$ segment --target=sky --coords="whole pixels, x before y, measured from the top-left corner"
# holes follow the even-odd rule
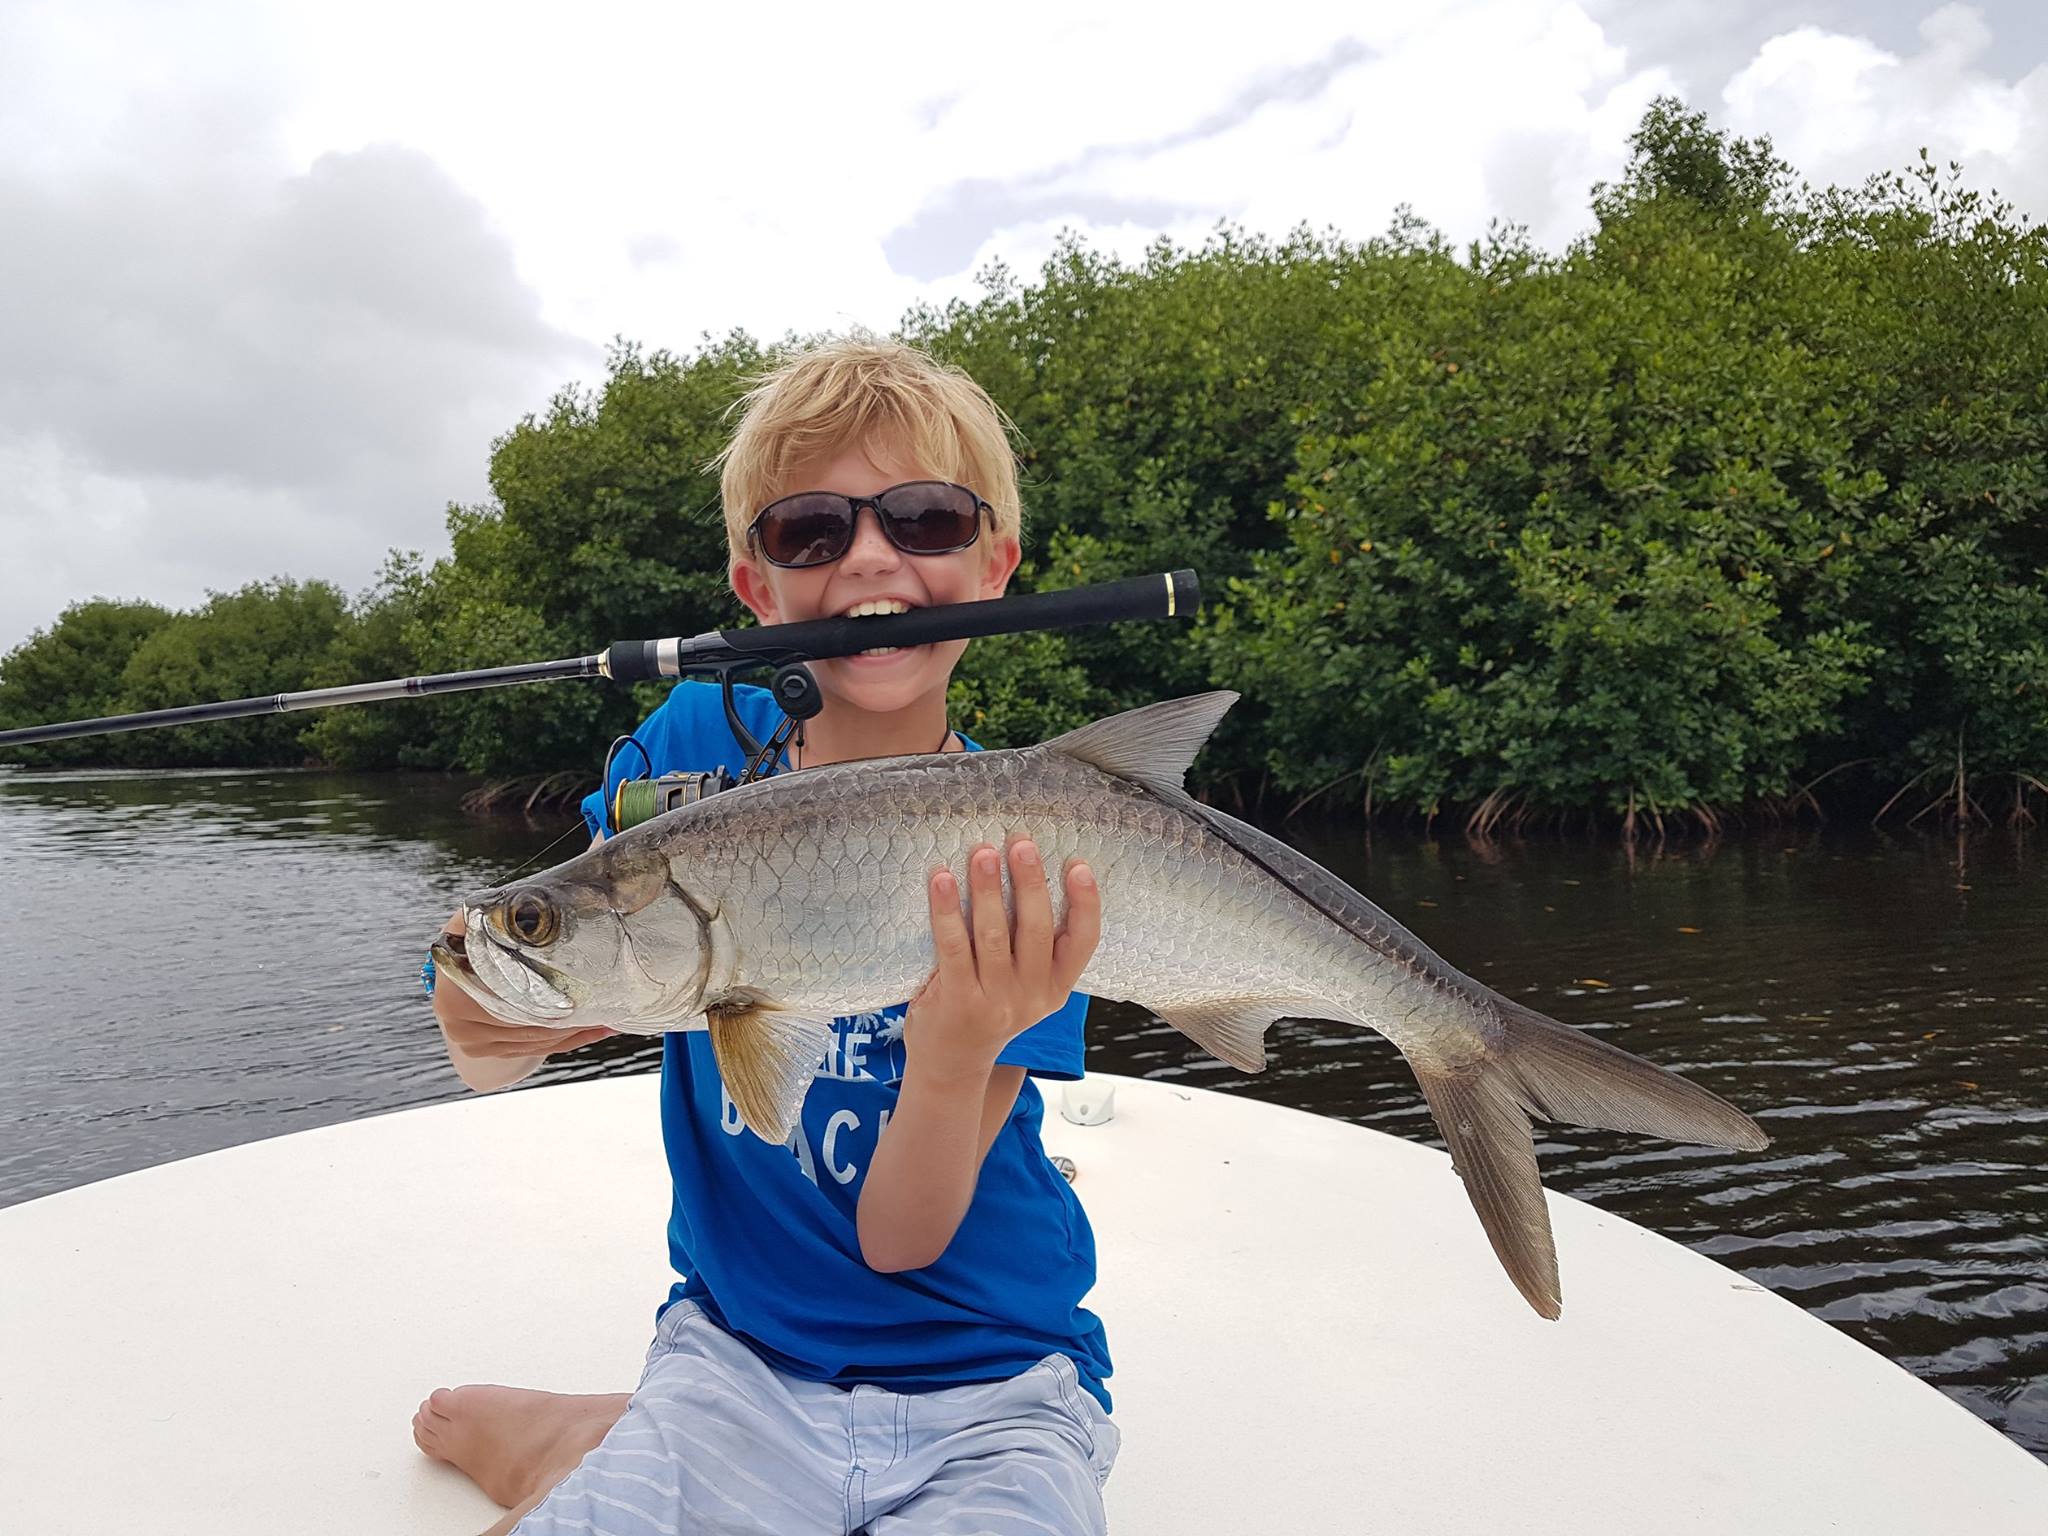
[[[2048,9],[2031,0],[1934,5],[1905,0],[1425,0],[1187,8],[1039,0],[1028,8],[918,4],[732,6],[239,0],[0,0],[0,653],[94,595],[193,607],[211,592],[282,574],[363,590],[393,547],[444,554],[446,506],[485,500],[491,443],[566,386],[596,384],[614,339],[685,352],[709,336],[893,327],[913,304],[973,296],[992,258],[1028,279],[1065,229],[1103,250],[1135,255],[1161,234],[1196,245],[1222,220],[1275,235],[1304,222],[1361,239],[1384,230],[1401,204],[1456,240],[1508,218],[1554,249],[1590,226],[1589,187],[1623,168],[1627,138],[1653,96],[1676,93],[1738,135],[1764,133],[1807,180],[1856,183],[1929,150],[2037,218],[2048,214]]]

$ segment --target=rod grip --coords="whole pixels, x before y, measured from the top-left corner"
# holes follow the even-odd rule
[[[1122,621],[1185,617],[1200,607],[1200,585],[1194,570],[1182,569],[1060,591],[919,609],[897,615],[856,619],[838,618],[721,631],[721,637],[732,650],[770,658],[792,651],[816,659],[845,656],[882,646],[912,646],[985,636]]]
[[[674,660],[675,640],[618,640],[609,645],[604,654],[603,675],[615,682],[634,682],[678,675]],[[668,664],[664,669],[662,651],[665,646],[668,651]]]

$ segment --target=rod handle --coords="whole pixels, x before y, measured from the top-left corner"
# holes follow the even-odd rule
[[[721,631],[719,636],[732,650],[769,658],[792,652],[813,660],[839,657],[882,646],[911,646],[978,637],[1122,621],[1186,617],[1200,606],[1200,585],[1194,570],[1182,569],[1060,591],[933,607],[882,617],[824,619]]]

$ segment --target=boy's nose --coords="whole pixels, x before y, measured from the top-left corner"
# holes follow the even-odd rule
[[[879,516],[871,506],[857,507],[852,541],[841,561],[842,569],[854,572],[869,570],[893,570],[901,563],[900,553],[882,531]]]

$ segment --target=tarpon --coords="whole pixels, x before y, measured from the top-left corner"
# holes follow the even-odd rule
[[[434,949],[439,970],[507,1023],[649,1032],[708,1028],[725,1088],[748,1127],[770,1141],[784,1140],[830,1039],[832,1018],[876,1010],[914,996],[934,967],[926,880],[943,863],[966,891],[970,851],[1021,834],[1036,840],[1049,872],[1078,857],[1097,875],[1103,935],[1077,989],[1149,1008],[1218,1058],[1250,1073],[1265,1066],[1267,1028],[1283,1017],[1326,1019],[1376,1029],[1396,1045],[1413,1070],[1493,1248],[1519,1292],[1546,1318],[1561,1311],[1556,1257],[1534,1151],[1531,1116],[1752,1151],[1769,1141],[1750,1117],[1686,1080],[1536,1012],[1454,969],[1355,889],[1281,841],[1194,799],[1183,789],[1184,772],[1237,694],[1216,691],[1133,709],[1029,748],[910,756],[827,766],[747,784],[646,821],[550,870],[477,895],[464,904],[467,939]],[[1055,922],[1066,903],[1052,880]]]

